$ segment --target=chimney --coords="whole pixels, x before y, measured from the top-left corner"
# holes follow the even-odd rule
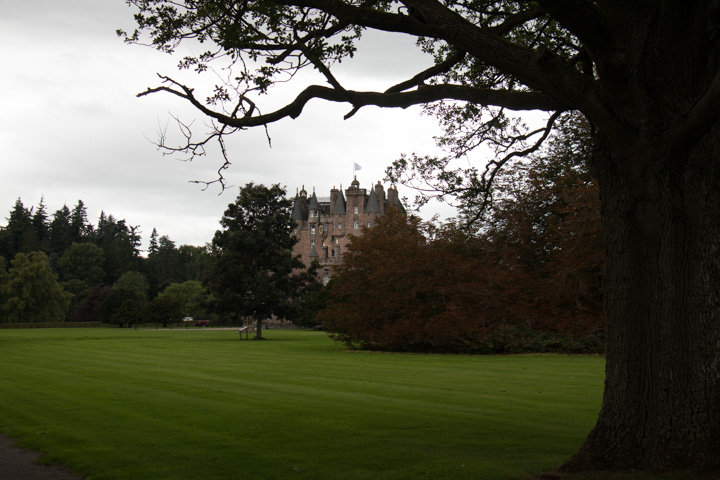
[[[388,203],[394,206],[399,207],[400,205],[399,199],[398,192],[397,188],[393,185],[388,190]]]
[[[385,212],[385,194],[384,189],[380,181],[378,181],[374,188],[375,192],[378,202],[380,210],[380,214],[383,215]]]

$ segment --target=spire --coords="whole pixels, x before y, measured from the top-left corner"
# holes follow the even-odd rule
[[[367,203],[364,209],[364,213],[381,213],[380,206],[377,195],[375,189],[371,189],[370,192]]]
[[[309,207],[310,210],[320,210],[320,205],[314,190],[312,196],[310,200]]]
[[[296,195],[293,205],[293,209],[291,214],[291,218],[295,220],[303,220],[303,210],[301,201],[299,196]]]
[[[346,214],[346,204],[344,195],[342,191],[340,189],[339,194],[337,200],[335,203],[334,208],[332,213],[335,214]]]

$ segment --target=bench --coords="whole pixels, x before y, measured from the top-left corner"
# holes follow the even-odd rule
[[[242,334],[244,330],[246,334],[246,339],[249,339],[249,331],[248,326],[243,326],[238,329],[238,332],[240,336],[241,341],[242,339]]]

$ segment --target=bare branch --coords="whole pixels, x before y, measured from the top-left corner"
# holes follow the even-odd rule
[[[194,91],[168,77],[161,76],[164,82],[176,86],[177,89],[166,86],[151,88],[137,95],[140,97],[161,91],[167,92],[185,99],[203,113],[225,125],[238,128],[266,125],[288,117],[297,118],[307,103],[314,98],[343,103],[351,103],[356,109],[368,105],[391,108],[407,108],[414,105],[420,105],[442,100],[453,100],[505,107],[512,110],[540,110],[549,111],[566,109],[569,107],[539,92],[510,91],[483,89],[458,85],[430,85],[413,91],[397,93],[363,92],[337,89],[314,85],[308,87],[296,97],[294,101],[274,112],[262,115],[237,117],[217,112],[206,107],[194,95]]]
[[[497,160],[492,160],[488,163],[484,172],[481,178],[481,185],[484,191],[482,200],[476,213],[466,222],[469,229],[482,215],[492,200],[492,187],[495,178],[505,164],[514,157],[524,157],[538,150],[551,133],[555,122],[563,112],[561,111],[555,111],[549,118],[544,128],[536,130],[527,135],[526,138],[542,133],[541,137],[530,147],[521,151],[514,151]]]
[[[227,188],[227,184],[223,175],[223,171],[228,169],[231,164],[225,147],[224,136],[229,135],[238,130],[224,125],[219,126],[215,124],[212,125],[211,132],[199,141],[193,141],[192,124],[187,124],[174,115],[169,116],[176,122],[179,131],[185,140],[180,145],[175,147],[168,145],[167,140],[167,126],[159,130],[158,137],[158,141],[151,142],[159,149],[163,151],[163,155],[172,155],[178,153],[184,153],[189,156],[180,159],[183,161],[192,161],[198,157],[204,157],[207,153],[206,147],[213,141],[217,141],[220,148],[223,159],[223,164],[217,169],[217,178],[211,181],[206,181],[194,180],[189,183],[204,184],[203,190],[207,189],[210,185],[217,183],[221,186],[221,193]]]

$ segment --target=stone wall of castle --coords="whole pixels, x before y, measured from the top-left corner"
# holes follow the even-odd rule
[[[369,190],[360,187],[358,180],[354,179],[349,187],[344,191],[334,188],[330,191],[330,196],[318,198],[314,191],[309,198],[304,188],[297,194],[293,207],[292,216],[296,223],[295,235],[299,240],[294,249],[294,255],[300,255],[304,265],[309,265],[313,260],[317,260],[321,267],[324,282],[330,279],[332,267],[341,263],[343,254],[347,251],[350,235],[361,235],[363,227],[371,228],[391,205],[404,211],[395,187],[391,186],[386,193],[383,187],[379,182]]]

